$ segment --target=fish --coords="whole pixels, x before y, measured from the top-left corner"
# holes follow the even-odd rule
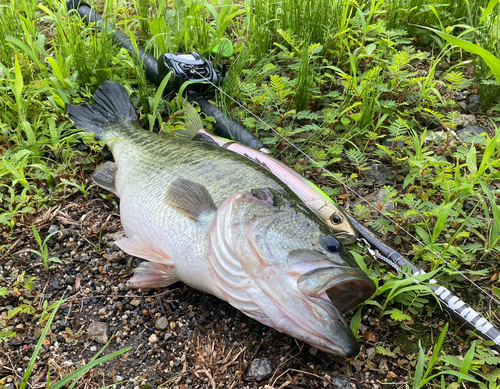
[[[209,142],[236,153],[242,155],[258,164],[271,172],[291,189],[306,205],[310,209],[326,224],[335,236],[338,239],[345,245],[357,242],[358,234],[350,220],[340,207],[331,200],[329,196],[309,180],[302,176],[286,165],[266,153],[254,149],[236,142],[212,134],[204,129],[201,120],[193,106],[185,100],[184,105],[185,123],[186,127],[183,131],[185,136],[195,140]]]
[[[321,219],[316,216],[293,191],[266,169],[245,157],[209,143],[174,139],[142,129],[127,93],[119,83],[106,81],[95,91],[93,104],[66,105],[68,115],[76,126],[106,143],[113,155],[114,161],[104,162],[91,176],[96,185],[118,195],[121,223],[126,236],[114,243],[127,254],[144,259],[129,281],[130,286],[138,288],[166,287],[180,281],[194,288],[222,299],[251,318],[326,352],[348,357],[356,356],[360,347],[342,314],[370,297],[375,292],[375,284],[361,269]]]

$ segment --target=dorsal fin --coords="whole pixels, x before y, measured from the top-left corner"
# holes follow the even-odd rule
[[[171,205],[185,215],[197,221],[202,213],[208,211],[216,211],[216,207],[207,189],[201,184],[185,179],[178,179],[170,184],[164,199]]]
[[[99,166],[91,176],[92,180],[100,187],[104,189],[108,190],[118,195],[116,188],[115,179],[117,168],[116,163],[110,161],[106,161],[103,165]]]

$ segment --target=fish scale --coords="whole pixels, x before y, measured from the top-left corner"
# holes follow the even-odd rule
[[[114,162],[106,162],[95,171],[91,178],[100,186],[119,195],[121,222],[127,237],[115,243],[126,253],[147,260],[139,266],[129,284],[134,287],[165,287],[179,281],[223,299],[247,315],[284,333],[291,335],[327,352],[348,356],[356,355],[359,345],[341,314],[371,296],[375,288],[373,281],[364,274],[323,222],[281,181],[269,171],[245,157],[209,143],[171,139],[142,129],[125,90],[117,83],[105,82],[97,90],[92,105],[67,105],[68,113],[76,125],[107,143],[114,157]]]

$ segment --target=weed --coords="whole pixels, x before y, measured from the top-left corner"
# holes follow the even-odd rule
[[[42,241],[42,240],[35,226],[32,225],[33,234],[39,246],[40,251],[30,249],[30,251],[38,255],[43,261],[35,265],[42,265],[46,271],[48,271],[56,266],[49,263],[63,263],[58,257],[49,257],[49,250],[47,246],[47,242],[51,237],[60,231],[56,231],[51,233]]]

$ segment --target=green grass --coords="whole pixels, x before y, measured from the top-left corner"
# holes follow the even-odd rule
[[[414,255],[414,261],[426,269],[436,271],[435,276],[446,286],[465,285],[455,268],[490,290],[487,282],[498,265],[500,232],[499,189],[500,140],[498,91],[499,5],[494,1],[425,2],[418,0],[372,1],[326,0],[182,1],[108,0],[95,4],[107,19],[152,53],[196,50],[206,55],[224,37],[232,40],[236,48],[224,90],[244,103],[251,111],[354,189],[365,193],[373,190],[372,183],[363,180],[370,165],[381,161],[396,173],[391,185],[384,188],[384,200],[397,206],[384,213],[420,239],[426,246],[411,240],[401,229],[361,204],[351,206],[350,213],[383,235],[393,247]],[[92,152],[80,152],[74,145],[82,140],[65,113],[64,104],[87,102],[100,83],[107,79],[121,82],[131,94],[145,128],[171,133],[182,127],[182,107],[175,101],[163,101],[129,54],[113,46],[110,34],[95,32],[57,0],[23,0],[0,5],[0,226],[7,240],[0,244],[1,253],[8,249],[16,229],[28,226],[39,213],[77,193],[90,194],[80,178],[95,166],[101,145],[91,142]],[[368,271],[380,281],[377,297],[367,303],[378,307],[381,317],[406,330],[432,300],[420,286],[415,288],[377,264],[369,263]],[[342,187],[286,148],[286,143],[244,110],[219,94],[213,97],[254,132],[273,150],[274,154],[316,181],[328,195],[347,206]],[[480,137],[474,145],[454,138],[459,115],[463,110],[455,100],[461,92],[480,94],[482,125],[490,125],[490,135]],[[440,342],[425,369],[426,358],[422,352],[415,356],[413,388],[431,378],[438,386],[448,360],[438,350],[445,345]],[[470,373],[477,377],[486,347],[473,349],[469,367],[455,363],[460,380]],[[49,269],[45,240],[37,236],[44,265]],[[1,331],[5,339],[11,335],[7,320]],[[498,362],[488,364],[489,373]],[[437,251],[446,262],[432,254]]]

